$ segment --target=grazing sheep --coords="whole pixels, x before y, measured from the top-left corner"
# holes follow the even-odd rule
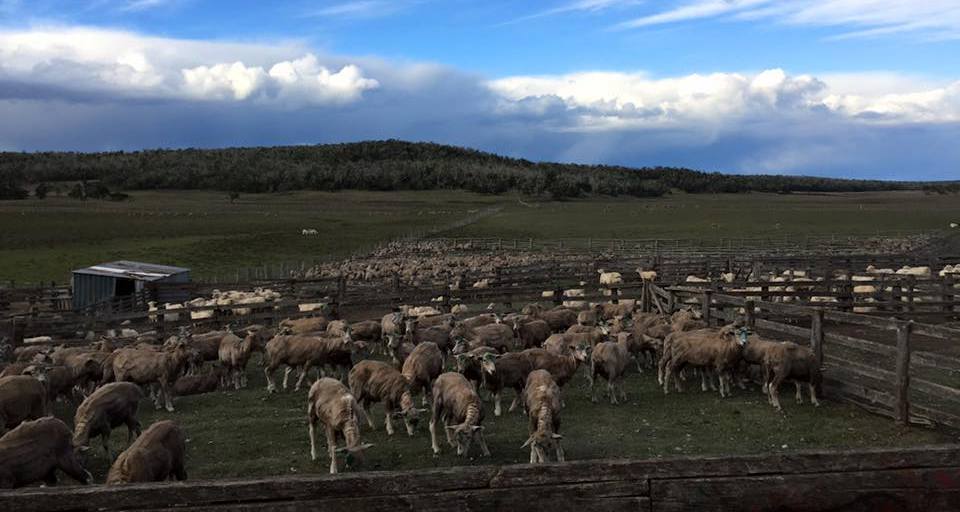
[[[316,428],[318,423],[322,424],[325,430],[328,452],[330,459],[330,474],[338,473],[336,457],[337,452],[346,452],[346,462],[348,466],[361,459],[364,451],[374,445],[362,443],[360,437],[359,418],[363,413],[355,398],[342,382],[330,378],[321,378],[312,385],[308,394],[307,416],[311,450],[311,460],[316,461],[318,457],[316,446]],[[336,440],[339,435],[345,440],[346,446],[341,449],[336,448]]]
[[[473,440],[477,440],[485,457],[491,455],[484,440],[482,424],[483,414],[481,401],[476,389],[459,373],[450,372],[440,375],[435,381],[432,392],[432,415],[429,426],[432,449],[435,455],[441,452],[437,441],[436,426],[438,422],[442,422],[445,428],[448,445],[457,447],[457,456],[466,456]]]
[[[161,482],[173,478],[181,482],[188,478],[185,468],[186,452],[186,435],[174,421],[164,420],[153,424],[136,439],[113,463],[106,478],[106,485],[114,485],[143,482]]]
[[[419,414],[426,411],[415,408],[413,400],[410,383],[401,372],[388,364],[378,361],[366,360],[358,363],[351,369],[348,378],[350,391],[357,400],[371,429],[376,429],[368,408],[372,403],[382,402],[384,407],[386,430],[388,435],[393,435],[394,431],[392,420],[395,416],[402,417],[409,436],[413,436],[415,426],[419,419]]]
[[[385,345],[387,352],[390,357],[392,362],[398,369],[402,368],[404,362],[414,349],[415,345],[411,342],[403,340],[403,337],[391,334],[387,336],[387,341]]]
[[[514,334],[517,341],[517,349],[523,349],[540,347],[552,333],[549,325],[546,321],[539,319],[531,319],[527,321],[522,321],[518,318],[513,320]]]
[[[174,392],[175,396],[184,396],[208,393],[218,390],[227,376],[225,370],[221,367],[213,367],[209,372],[201,374],[187,375],[179,378],[174,385]]]
[[[496,417],[501,415],[501,396],[504,389],[513,388],[515,392],[515,396],[508,410],[510,412],[514,411],[520,399],[527,376],[532,370],[531,362],[523,354],[513,352],[499,355],[487,353],[481,356],[482,377],[484,386],[493,396],[495,405],[494,413]]]
[[[276,391],[276,387],[273,377],[274,371],[282,365],[286,366],[283,383],[283,390],[287,389],[290,372],[295,368],[301,368],[294,390],[299,391],[308,372],[311,367],[322,368],[328,364],[340,364],[339,360],[334,360],[335,351],[342,349],[347,350],[348,354],[352,354],[352,340],[348,331],[341,337],[332,337],[297,335],[278,335],[266,344],[266,361],[264,372],[266,376],[268,392],[272,393]],[[337,359],[341,356],[336,354]]]
[[[47,417],[23,423],[0,438],[0,488],[7,489],[22,487],[41,481],[48,485],[55,485],[57,481],[56,470],[59,469],[75,480],[86,485],[93,482],[93,477],[82,465],[70,441],[71,435],[69,427],[61,420],[51,417]]]
[[[221,341],[218,352],[218,357],[220,362],[226,373],[225,377],[225,381],[229,381],[232,377],[234,387],[237,391],[242,387],[246,387],[246,367],[251,354],[254,342],[255,334],[249,331],[245,338],[241,339],[235,335],[225,336]]]
[[[500,323],[493,323],[471,328],[459,323],[451,332],[450,337],[455,341],[465,337],[471,349],[480,346],[490,346],[502,353],[508,351],[515,346],[514,331],[512,327],[508,325]]]
[[[408,319],[405,326],[404,341],[416,345],[425,342],[430,342],[434,343],[440,348],[442,352],[447,353],[452,349],[452,346],[450,334],[453,328],[452,320],[430,326],[422,327],[419,320]]]
[[[170,348],[157,352],[145,350],[135,350],[121,349],[116,352],[116,356],[113,360],[113,376],[117,382],[133,382],[140,385],[160,388],[155,395],[155,405],[158,410],[161,406],[161,398],[168,412],[174,412],[172,392],[172,386],[183,373],[190,358],[186,345],[183,341],[178,341]]]
[[[72,442],[75,448],[86,450],[91,438],[99,436],[107,457],[112,458],[109,446],[109,439],[112,429],[125,424],[128,429],[128,444],[141,432],[141,426],[136,417],[140,400],[144,397],[140,387],[135,384],[127,382],[117,382],[104,385],[84,400],[77,409],[74,418],[75,429]]]
[[[386,339],[390,336],[401,336],[404,332],[404,314],[401,312],[394,312],[383,316],[381,320],[381,337]]]
[[[16,375],[0,378],[0,434],[16,427],[25,421],[39,418],[45,415],[47,408],[46,396],[47,392],[42,382],[35,377],[23,375]]]
[[[552,448],[555,452],[557,462],[564,462],[564,454],[560,441],[562,437],[559,432],[560,428],[560,412],[561,408],[560,389],[549,372],[545,370],[534,370],[528,375],[523,392],[523,401],[529,420],[529,437],[522,447],[530,447],[530,464],[546,462],[545,451]]]
[[[663,369],[663,383],[664,393],[667,394],[671,377],[678,371],[687,366],[697,367],[716,371],[720,382],[720,394],[722,398],[730,395],[730,375],[741,359],[743,347],[748,341],[745,331],[736,332],[735,326],[730,325],[717,329],[704,329],[670,334],[664,346],[664,351],[660,364]],[[675,384],[680,387],[679,378]]]
[[[562,307],[542,312],[534,315],[541,319],[545,320],[548,324],[553,332],[561,332],[567,329],[571,326],[577,323],[577,319],[578,313],[571,309]]]
[[[793,380],[796,386],[796,399],[798,404],[802,403],[801,383],[806,383],[809,389],[811,400],[814,406],[819,406],[817,395],[817,388],[822,384],[822,375],[814,353],[810,348],[801,346],[791,342],[784,342],[766,351],[763,362],[767,383],[767,390],[770,402],[777,411],[782,411],[779,399],[779,385],[786,380]]]
[[[431,392],[432,382],[443,372],[444,360],[442,353],[434,343],[426,342],[416,346],[409,356],[403,361],[402,374],[410,384],[410,391],[415,394],[424,391],[422,402],[426,405],[427,397]]]
[[[623,380],[632,354],[638,351],[634,346],[633,340],[629,333],[625,336],[619,337],[617,342],[603,342],[596,345],[591,355],[591,361],[589,377],[591,396],[591,401],[597,403],[594,385],[597,377],[602,377],[608,381],[608,390],[611,404],[618,404],[617,388],[619,388],[621,400],[626,402],[626,393],[623,386]]]
[[[35,377],[43,383],[47,393],[46,402],[48,409],[52,408],[57,399],[62,397],[68,403],[72,401],[74,397],[74,388],[76,380],[72,371],[68,368],[64,366],[50,366],[37,364],[33,364],[23,369],[22,374]]]

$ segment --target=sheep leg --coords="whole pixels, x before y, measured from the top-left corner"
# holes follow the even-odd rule
[[[797,404],[801,404],[801,406],[803,402],[802,389],[801,383],[798,381],[794,381],[796,392],[795,396]]]
[[[663,387],[664,396],[665,395],[669,394],[669,384],[672,372],[671,366],[667,366],[664,370],[663,377],[661,384]]]
[[[294,390],[296,392],[300,390],[310,368],[310,363],[305,363],[301,368],[298,379],[295,385]]]
[[[707,374],[707,381],[711,391],[716,391],[717,388],[714,382],[714,376],[716,376],[719,384],[720,379],[720,375],[719,371],[714,372],[711,368],[705,368],[704,370]],[[727,388],[727,392],[729,395],[730,389],[729,385],[732,379],[728,375],[727,380],[728,387]]]
[[[235,367],[230,371],[233,373],[233,377],[235,390],[241,390],[241,373],[239,369]]]
[[[531,443],[530,448],[530,458],[529,463],[532,464],[536,464],[538,461],[536,450],[534,443]]]
[[[477,432],[478,441],[480,445],[483,456],[489,457],[491,454],[488,448],[482,430]]]
[[[625,389],[625,385],[623,377],[621,376],[618,381],[618,386],[620,390],[621,396],[622,401],[625,402],[627,401],[627,395]]]
[[[494,402],[495,406],[494,407],[494,413],[497,417],[501,416],[502,411],[501,404],[501,392],[497,392],[493,394]]]
[[[512,412],[515,411],[517,406],[519,402],[520,395],[523,391],[518,391],[516,394],[509,407],[508,412]]]
[[[282,387],[285,392],[288,388],[289,377],[293,370],[293,366],[287,365],[284,370],[284,377]]]
[[[385,418],[386,429],[387,435],[391,436],[394,434],[394,430],[392,422],[392,411],[386,411]]]
[[[335,432],[332,427],[326,426],[326,437],[328,448],[328,452],[330,459],[330,474],[337,474],[337,467],[335,443],[336,441]]]
[[[813,383],[808,383],[809,390],[810,394],[811,403],[816,407],[819,407],[820,405],[819,401],[818,401],[815,387]]]
[[[267,389],[268,393],[272,393],[276,392],[276,386],[273,379],[272,375],[274,368],[268,366],[264,368],[264,373],[266,378],[267,384]]]
[[[174,412],[174,408],[172,399],[172,395],[170,387],[166,381],[160,383],[160,390],[164,397],[165,405],[165,409],[169,412]]]
[[[451,425],[445,418],[443,424],[444,422],[444,430],[446,434],[447,441],[449,446],[454,447],[458,444],[454,442],[452,430],[453,429],[447,428],[451,426]]]
[[[105,454],[108,460],[112,461],[113,457],[109,445],[110,431],[108,430],[104,433],[100,435],[102,444]]]
[[[316,438],[316,419],[311,416],[308,420],[308,430],[310,439],[311,453],[311,461],[317,461]]]
[[[618,404],[614,383],[612,380],[608,380],[607,386],[611,404],[616,405]]]
[[[150,395],[154,401],[155,409],[159,411],[162,407],[160,395],[156,388],[158,384],[152,383],[154,384],[150,384]]]
[[[126,424],[128,428],[128,439],[127,443],[128,445],[132,443],[136,436],[139,436],[142,431],[140,422],[132,417],[127,419]]]
[[[431,438],[431,443],[432,449],[435,455],[440,455],[440,449],[437,441],[436,430],[436,419],[435,415],[431,419],[429,425],[429,430]]]
[[[561,444],[559,440],[555,440],[555,446],[556,456],[557,462],[565,462],[565,456],[564,451]]]
[[[782,408],[779,399],[779,387],[782,380],[778,375],[775,375],[768,387],[769,394],[771,403],[777,411],[783,413]]]
[[[699,373],[701,382],[701,391],[704,392],[708,391],[707,380],[707,369],[697,369],[696,371]],[[721,394],[722,396],[722,389]]]

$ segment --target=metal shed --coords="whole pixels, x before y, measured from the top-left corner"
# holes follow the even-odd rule
[[[190,282],[190,270],[186,268],[131,261],[114,261],[72,271],[73,309],[77,310],[113,299],[141,294],[152,283],[181,284]],[[152,297],[159,302],[179,302],[189,299],[189,294],[173,287],[161,297]]]

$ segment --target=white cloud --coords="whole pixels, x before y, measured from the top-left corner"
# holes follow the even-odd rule
[[[337,58],[321,64],[317,56],[296,44],[256,45],[182,40],[148,37],[126,32],[84,28],[49,28],[26,31],[0,31],[0,79],[67,89],[86,94],[115,95],[123,98],[186,99],[229,101],[283,102],[290,105],[319,104],[340,104],[359,100],[363,92],[379,87],[377,80],[365,77],[361,67]]]
[[[540,11],[513,19],[501,24],[502,25],[509,25],[524,21],[551,16],[577,12],[596,12],[605,10],[612,7],[619,7],[635,5],[643,2],[643,0],[575,0],[556,7]]]
[[[767,19],[787,24],[840,27],[845,30],[833,38],[860,38],[899,34],[911,34],[924,39],[948,39],[960,37],[960,3],[955,0],[795,0],[775,2],[771,0],[696,0],[658,13],[629,20],[619,24],[619,28],[633,28],[729,15],[731,19],[752,20]]]

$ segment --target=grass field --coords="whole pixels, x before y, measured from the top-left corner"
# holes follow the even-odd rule
[[[286,194],[245,195],[232,205],[224,194],[204,191],[144,191],[131,193],[133,200],[122,203],[95,201],[81,202],[64,198],[0,202],[0,281],[68,281],[70,269],[120,258],[188,266],[198,275],[229,275],[239,268],[322,259],[345,255],[402,235],[451,223],[489,205],[503,205],[502,212],[445,235],[454,236],[545,238],[574,237],[621,238],[659,237],[672,238],[696,237],[703,238],[798,235],[820,233],[857,234],[898,231],[912,232],[942,229],[960,217],[960,201],[950,196],[927,196],[917,192],[803,195],[749,194],[692,195],[678,194],[659,199],[599,198],[558,202],[531,202],[514,195],[495,196],[445,191],[413,192],[298,192]],[[300,234],[302,228],[318,229],[320,237],[305,237]]]
[[[562,414],[565,451],[569,460],[708,454],[769,454],[823,448],[890,447],[955,442],[959,439],[931,429],[897,427],[892,420],[876,417],[851,406],[825,401],[820,408],[794,404],[792,384],[781,389],[786,416],[775,413],[755,387],[746,391],[735,389],[733,398],[720,400],[716,392],[703,393],[689,381],[683,393],[663,396],[652,373],[631,374],[626,385],[629,403],[613,407],[607,401],[591,404],[586,391],[584,369],[563,391],[567,407]],[[267,395],[261,369],[251,364],[249,389],[178,398],[175,413],[157,412],[147,400],[142,403],[141,420],[145,427],[157,419],[177,420],[188,433],[188,471],[191,478],[223,478],[326,472],[329,462],[325,457],[315,463],[310,461],[306,419],[306,390]],[[420,424],[414,437],[407,437],[400,422],[394,422],[399,431],[391,438],[384,433],[381,405],[371,408],[378,430],[363,429],[362,438],[376,445],[368,451],[362,470],[414,469],[469,464],[526,463],[530,453],[520,447],[527,437],[527,420],[518,412],[496,418],[492,413],[492,403],[485,406],[485,435],[493,456],[482,458],[476,445],[470,459],[459,459],[441,438],[442,456],[432,457],[426,420]],[[88,464],[98,481],[102,481],[109,465],[101,449],[94,450]],[[127,436],[123,427],[112,435],[113,450],[123,450]],[[72,425],[72,409],[63,408],[59,414]],[[503,410],[514,395],[508,390]]]

